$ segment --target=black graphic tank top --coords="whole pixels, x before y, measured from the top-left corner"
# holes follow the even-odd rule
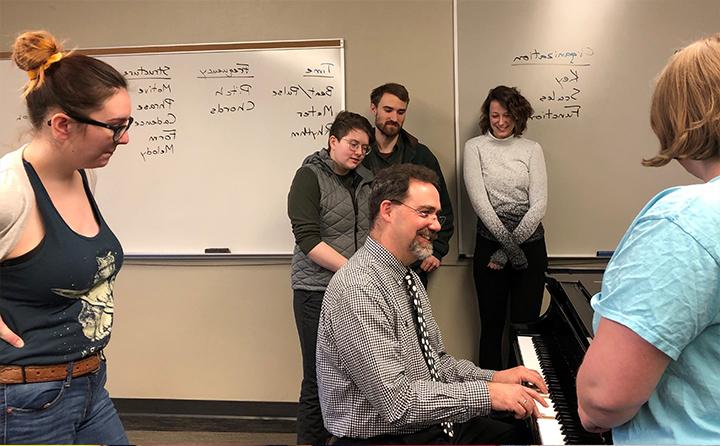
[[[7,325],[25,341],[25,347],[18,349],[0,340],[0,364],[37,365],[62,363],[83,358],[104,348],[109,341],[113,318],[113,284],[123,261],[123,252],[119,242],[102,217],[90,190],[85,172],[80,170],[85,192],[99,227],[99,233],[92,237],[83,236],[72,230],[57,211],[39,177],[30,163],[22,161],[34,191],[37,204],[45,229],[45,236],[37,247],[22,256],[0,262],[0,314]]]

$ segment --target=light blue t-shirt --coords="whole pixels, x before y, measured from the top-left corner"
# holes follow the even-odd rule
[[[601,292],[592,298],[595,331],[601,317],[617,322],[629,328],[672,359],[649,400],[630,421],[612,430],[615,444],[720,444],[720,176],[707,183],[667,189],[653,198],[635,219],[621,241],[605,272]]]

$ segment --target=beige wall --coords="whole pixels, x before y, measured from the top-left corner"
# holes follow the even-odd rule
[[[266,0],[241,1],[197,0],[106,0],[82,1],[0,0],[0,43],[6,50],[19,31],[44,27],[73,46],[90,47],[317,38],[345,38],[346,48],[346,85],[348,109],[367,114],[371,88],[392,80],[406,85],[412,94],[406,127],[434,150],[442,165],[454,201],[456,189],[453,88],[452,0],[414,0],[376,1],[366,0],[288,1]],[[289,285],[289,262],[264,262],[237,261],[230,263],[178,262],[129,262],[118,278],[116,292],[116,322],[108,355],[110,359],[109,389],[114,397],[143,398],[180,398],[259,401],[296,401],[301,374],[300,357]],[[431,300],[449,350],[457,356],[474,357],[478,333],[477,312],[469,264],[457,261],[457,243],[455,237],[445,265],[434,277],[430,285]]]

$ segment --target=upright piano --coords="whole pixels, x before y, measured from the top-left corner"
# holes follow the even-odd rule
[[[582,428],[577,412],[576,378],[578,370],[592,337],[592,320],[593,312],[589,302],[592,296],[600,290],[601,270],[558,270],[546,277],[546,287],[550,296],[550,303],[547,309],[537,320],[522,324],[513,324],[511,330],[513,355],[516,362],[541,372],[549,389],[549,409],[541,407],[541,417],[529,421],[534,444],[612,444],[610,433],[602,434],[589,433]]]

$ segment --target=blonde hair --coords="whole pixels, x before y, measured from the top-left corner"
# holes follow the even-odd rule
[[[716,34],[697,41],[674,54],[659,76],[652,99],[650,118],[651,126],[660,143],[660,152],[654,157],[643,160],[642,164],[646,166],[662,166],[674,159],[685,159],[702,160],[716,157],[720,152],[720,34]]]
[[[12,59],[17,66],[22,70],[28,73],[29,80],[25,86],[22,96],[25,97],[32,91],[42,86],[45,80],[45,71],[54,63],[61,59],[63,55],[62,50],[62,45],[47,31],[42,30],[38,31],[25,32],[18,36],[12,47]]]

